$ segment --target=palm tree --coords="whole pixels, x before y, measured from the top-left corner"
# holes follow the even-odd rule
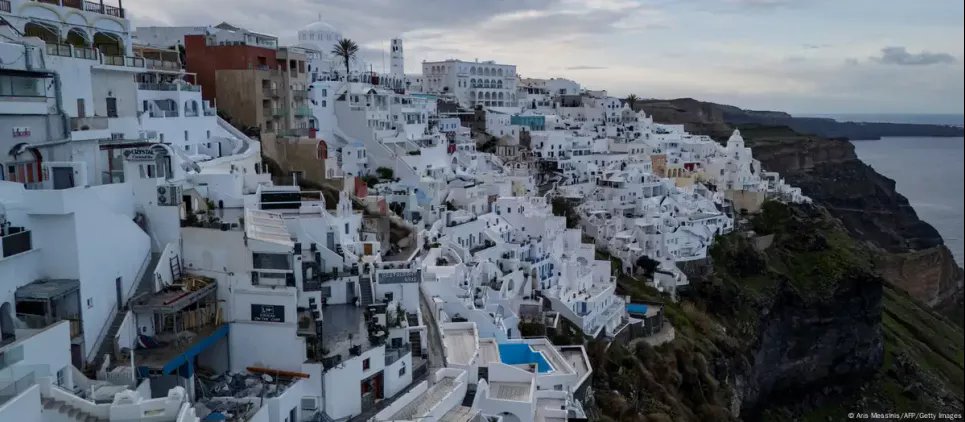
[[[347,81],[350,67],[350,60],[355,57],[359,50],[357,43],[352,40],[347,38],[343,38],[334,46],[331,52],[334,56],[340,57],[343,59],[346,71],[346,79]]]
[[[633,109],[635,104],[639,99],[635,94],[629,94],[625,100],[631,109]]]

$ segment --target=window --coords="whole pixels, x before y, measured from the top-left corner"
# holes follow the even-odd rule
[[[86,301],[86,305],[88,309],[94,308],[93,307],[93,298],[87,298]]]
[[[349,223],[345,223],[344,228],[345,233],[346,235],[349,234]]]
[[[290,256],[286,254],[268,253],[253,253],[253,268],[259,269],[290,270],[291,268]]]
[[[403,363],[399,370],[399,375],[400,377],[405,375],[406,371],[406,367],[404,363]]]
[[[362,363],[362,367],[363,371],[369,370],[370,368],[370,360],[369,358],[365,358]]]

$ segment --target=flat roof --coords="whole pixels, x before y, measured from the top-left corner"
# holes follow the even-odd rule
[[[496,382],[490,382],[490,397],[497,399],[527,402],[530,401],[531,383]]]
[[[62,297],[79,290],[79,280],[75,279],[49,279],[47,280],[37,280],[21,287],[17,288],[15,295],[16,299],[50,300]]]
[[[447,361],[462,364],[468,364],[471,360],[476,349],[476,334],[471,328],[443,328],[443,340],[447,353],[448,351]]]
[[[294,242],[290,233],[281,214],[249,208],[245,210],[245,230],[248,238],[294,247]]]
[[[391,420],[412,420],[420,418],[424,416],[445,397],[454,390],[455,384],[455,379],[451,377],[445,377],[438,381],[392,416]]]
[[[154,293],[139,297],[132,307],[135,311],[152,311],[166,313],[179,311],[190,305],[198,302],[207,297],[216,293],[217,285],[214,279],[208,277],[192,276],[185,276],[172,285]]]

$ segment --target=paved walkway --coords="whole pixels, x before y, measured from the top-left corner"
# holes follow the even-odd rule
[[[445,358],[443,354],[443,349],[441,337],[435,316],[431,311],[424,295],[420,293],[420,307],[423,318],[423,322],[427,328],[428,339],[427,344],[428,348],[427,353],[430,373],[438,369],[445,367]]]

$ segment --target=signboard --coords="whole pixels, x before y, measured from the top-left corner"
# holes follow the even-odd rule
[[[134,148],[132,149],[127,149],[123,151],[123,155],[125,160],[130,161],[155,161],[156,157],[156,153],[153,149],[147,148]]]
[[[259,322],[285,322],[285,307],[281,305],[273,305],[251,304],[251,320]]]
[[[14,138],[21,137],[28,137],[31,135],[31,131],[29,127],[13,127],[12,130],[12,135]]]
[[[378,283],[383,284],[396,284],[419,283],[421,279],[421,270],[384,270],[378,272]]]

